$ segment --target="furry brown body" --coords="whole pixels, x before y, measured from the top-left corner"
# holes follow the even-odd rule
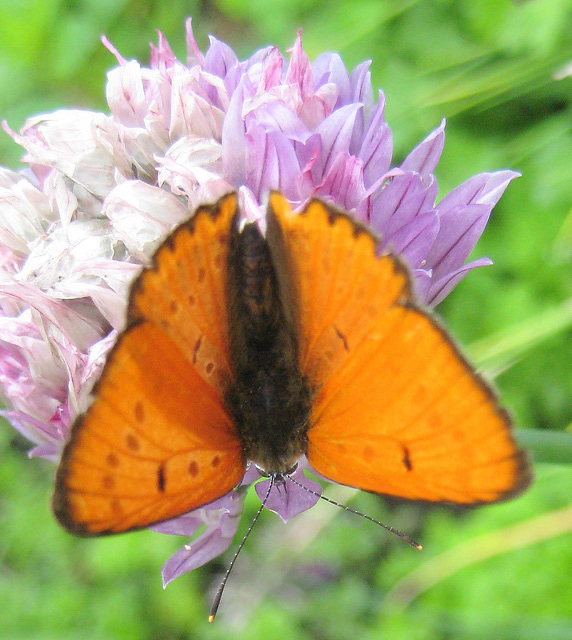
[[[292,320],[294,315],[284,291],[284,281],[279,278],[273,260],[269,243],[256,224],[247,224],[240,233],[236,217],[232,226],[228,270],[228,299],[231,357],[234,367],[234,384],[228,389],[226,400],[228,407],[236,422],[238,434],[245,447],[245,458],[252,461],[270,475],[283,473],[291,469],[296,460],[306,451],[311,392],[299,369],[296,335]],[[272,238],[273,243],[279,242],[279,238]]]

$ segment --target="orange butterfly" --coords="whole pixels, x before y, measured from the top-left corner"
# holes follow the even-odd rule
[[[293,214],[285,197],[273,192],[269,200],[265,238],[254,223],[240,228],[236,194],[228,195],[212,206],[199,208],[191,219],[175,230],[157,250],[152,267],[143,271],[131,290],[126,327],[110,354],[88,410],[75,420],[57,472],[53,508],[58,519],[68,530],[81,535],[109,534],[147,526],[182,514],[222,497],[242,480],[248,460],[277,478],[288,472],[303,453],[317,472],[333,481],[373,492],[417,500],[450,502],[471,505],[503,499],[523,490],[531,480],[530,464],[511,436],[509,415],[498,405],[493,391],[465,360],[435,318],[416,303],[408,270],[394,254],[376,254],[376,237],[348,215],[314,199],[302,213]]]

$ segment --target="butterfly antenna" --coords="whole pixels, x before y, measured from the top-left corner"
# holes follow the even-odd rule
[[[227,580],[240,552],[266,504],[271,490],[274,485],[275,477],[271,477],[268,489],[264,498],[259,508],[250,525],[236,551],[220,584],[212,604],[208,620],[209,622],[213,622],[217,613],[219,606]]]
[[[411,546],[419,550],[423,547],[406,534],[392,526],[383,523],[361,512],[346,505],[337,502],[303,485],[290,476],[285,476],[292,482],[299,487],[329,503],[341,508],[349,512],[362,517],[371,522],[395,534]]]

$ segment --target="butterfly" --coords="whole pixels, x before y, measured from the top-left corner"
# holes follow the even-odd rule
[[[293,213],[285,197],[275,191],[269,195],[265,235],[256,224],[241,221],[236,194],[229,194],[211,206],[203,206],[169,235],[131,287],[126,327],[112,349],[93,392],[93,403],[73,424],[56,475],[53,510],[64,527],[81,536],[109,534],[145,527],[190,511],[223,496],[239,484],[250,461],[269,476],[288,474],[303,454],[315,470],[329,480],[372,492],[414,500],[472,505],[502,500],[523,490],[532,478],[527,456],[514,442],[509,415],[498,403],[494,392],[462,355],[438,320],[416,301],[409,270],[396,254],[378,252],[378,238],[364,225],[320,200],[311,200],[301,213]]]

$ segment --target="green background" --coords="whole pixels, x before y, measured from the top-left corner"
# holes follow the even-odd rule
[[[196,38],[204,51],[209,32],[230,44],[242,59],[263,45],[278,44],[283,52],[293,44],[297,28],[303,28],[303,44],[312,60],[323,50],[339,51],[349,69],[365,58],[372,58],[373,85],[385,89],[387,119],[394,132],[396,163],[446,116],[446,146],[436,172],[442,195],[474,173],[505,168],[519,169],[523,176],[508,187],[474,253],[492,257],[495,265],[472,272],[437,310],[479,365],[495,378],[504,401],[513,411],[521,440],[534,451],[537,481],[525,495],[511,502],[471,511],[404,505],[333,486],[326,493],[414,535],[425,547],[420,553],[368,522],[323,503],[285,525],[270,512],[263,513],[230,579],[216,623],[206,623],[210,602],[229,555],[178,579],[162,591],[160,565],[186,539],[143,532],[99,540],[76,540],[58,527],[48,507],[54,468],[46,461],[25,458],[29,445],[6,425],[0,425],[0,638],[90,639],[277,638],[505,639],[572,639],[572,434],[572,98],[572,78],[557,80],[554,75],[572,60],[572,2],[561,0],[520,2],[488,1],[319,2],[315,0],[214,0],[210,2],[97,0],[8,2],[0,1],[0,116],[16,131],[28,116],[69,106],[105,110],[105,73],[116,61],[99,40],[103,32],[125,57],[147,62],[156,27],[164,32],[178,57],[184,60],[184,18],[192,14]],[[0,140],[0,164],[16,167],[22,151],[5,134]],[[260,501],[250,494],[240,531],[245,530]]]

